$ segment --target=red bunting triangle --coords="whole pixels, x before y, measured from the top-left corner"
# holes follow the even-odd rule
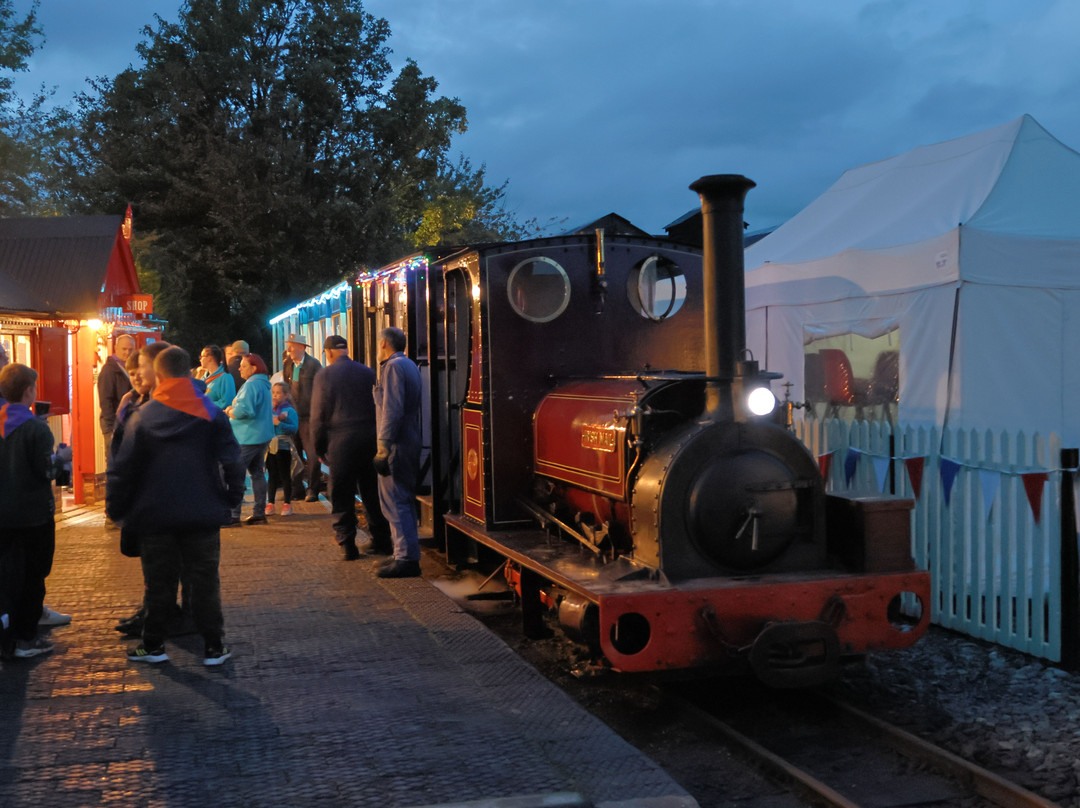
[[[915,498],[918,502],[921,492],[921,482],[923,473],[925,457],[911,457],[904,460]]]
[[[1034,516],[1035,523],[1039,524],[1041,513],[1041,501],[1043,488],[1048,479],[1048,474],[1044,472],[1036,472],[1034,473],[1026,473],[1021,475],[1028,500]]]
[[[834,452],[830,452],[818,457],[819,468],[823,479],[827,480],[832,459]]]

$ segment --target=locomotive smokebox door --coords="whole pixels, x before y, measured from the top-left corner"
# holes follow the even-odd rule
[[[854,572],[893,572],[914,570],[915,566],[911,552],[910,513],[914,505],[913,499],[886,495],[850,496],[831,494],[827,496],[826,511],[829,553]]]

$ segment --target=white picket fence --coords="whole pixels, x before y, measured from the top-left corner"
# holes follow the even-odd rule
[[[828,491],[886,492],[915,498],[908,468],[923,458],[921,487],[912,516],[913,552],[918,567],[932,572],[931,620],[936,624],[1053,661],[1061,661],[1061,496],[1060,439],[1032,436],[898,427],[890,450],[891,427],[887,422],[806,421],[797,424],[796,434],[822,463],[828,463],[827,486]],[[1025,481],[1041,511],[1037,522]],[[954,474],[947,502],[945,481]],[[1042,475],[1046,475],[1040,494],[1035,497]]]

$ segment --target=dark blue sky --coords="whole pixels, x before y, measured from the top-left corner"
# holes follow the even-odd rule
[[[744,173],[759,185],[747,198],[747,219],[753,229],[779,224],[825,190],[847,168],[994,126],[1028,113],[1069,146],[1080,146],[1080,61],[1075,57],[1080,5],[1071,0],[831,0],[827,3],[775,0],[367,0],[367,11],[390,21],[395,63],[412,58],[440,83],[439,93],[458,98],[468,109],[469,132],[455,140],[454,149],[487,166],[491,184],[509,180],[508,203],[519,219],[579,224],[614,211],[653,233],[698,203],[687,184],[705,173]],[[135,60],[134,46],[154,13],[175,20],[180,0],[41,0],[40,19],[47,38],[18,87],[57,86],[62,103],[91,75],[113,75]]]

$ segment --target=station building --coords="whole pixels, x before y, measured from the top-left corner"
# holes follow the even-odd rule
[[[120,334],[131,334],[139,347],[161,338],[164,322],[154,317],[152,296],[142,294],[130,245],[132,228],[130,208],[125,216],[103,215],[0,219],[0,339],[11,361],[25,364],[38,371],[39,410],[48,405],[48,421],[57,445],[62,441],[73,448],[71,503],[86,505],[104,497],[105,448],[98,421],[97,376]]]

